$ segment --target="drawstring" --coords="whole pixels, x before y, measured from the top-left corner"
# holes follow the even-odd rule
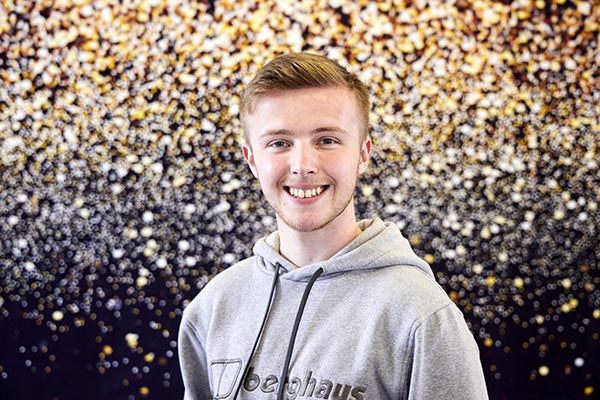
[[[281,374],[279,381],[279,388],[277,398],[277,400],[282,400],[284,395],[285,381],[289,366],[300,321],[310,292],[315,281],[324,270],[320,267],[311,277],[306,287],[298,309],[289,343],[285,362]]]
[[[250,363],[255,352],[259,341],[265,326],[267,318],[269,314],[271,308],[274,295],[275,289],[281,266],[279,263],[276,263],[277,267],[274,276],[267,306],[260,329],[256,337],[254,345],[246,363],[246,364],[242,378],[239,383],[235,393],[234,400],[237,399],[238,395],[245,380],[249,369]]]
[[[286,358],[281,374],[277,400],[283,400],[286,377],[289,367],[296,337],[299,326],[307,300],[313,285],[316,280],[322,273],[324,269],[320,268],[311,276],[306,287],[298,309],[288,346]],[[235,393],[234,400],[238,397],[240,391],[249,369],[251,361],[255,352],[265,327],[268,316],[270,312],[281,265],[276,263],[277,267],[274,276],[267,306],[260,329],[257,335],[251,352],[247,360],[245,368]]]

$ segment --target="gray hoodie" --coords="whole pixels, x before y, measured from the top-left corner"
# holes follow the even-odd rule
[[[459,310],[435,281],[429,265],[415,254],[394,223],[385,223],[377,218],[359,222],[363,233],[328,260],[298,268],[279,254],[279,238],[276,232],[258,241],[254,247],[255,255],[234,265],[213,278],[184,311],[179,334],[179,355],[185,390],[185,399],[377,399],[404,399],[417,400],[464,399],[483,400],[488,399],[477,346]]]

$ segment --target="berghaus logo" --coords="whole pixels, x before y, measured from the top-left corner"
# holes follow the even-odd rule
[[[363,400],[367,388],[360,386],[354,386],[332,382],[331,380],[313,378],[313,371],[308,371],[302,379],[298,377],[287,378],[285,383],[288,396],[285,397],[290,400],[314,398],[320,399],[343,400]],[[254,368],[250,367],[243,385],[244,390],[250,392],[277,393],[279,386],[279,377],[273,374],[262,377],[254,373]]]

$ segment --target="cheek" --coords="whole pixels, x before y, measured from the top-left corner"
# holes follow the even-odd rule
[[[358,171],[358,156],[355,159],[348,156],[341,156],[334,159],[330,160],[328,169],[329,175],[335,179],[339,184],[346,183],[351,183],[355,182],[357,177]]]
[[[270,181],[276,181],[280,180],[285,169],[285,164],[280,160],[275,159],[266,155],[261,155],[260,158],[261,161],[256,163],[256,168],[260,179],[265,185],[267,182],[274,183]]]

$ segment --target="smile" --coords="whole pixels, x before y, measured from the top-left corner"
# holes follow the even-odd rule
[[[302,189],[290,187],[286,187],[288,193],[294,197],[299,198],[309,198],[317,196],[321,194],[328,186],[326,185],[324,186],[319,186],[315,188],[309,189]]]

